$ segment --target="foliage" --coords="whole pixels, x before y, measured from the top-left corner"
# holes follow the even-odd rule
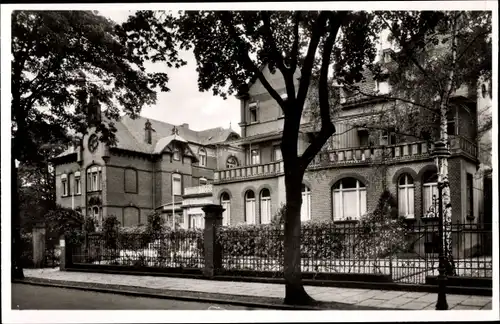
[[[90,216],[88,216],[84,218],[83,231],[87,233],[94,233],[96,230],[96,225],[97,221],[94,217]]]
[[[383,258],[391,254],[397,253],[399,251],[405,250],[407,234],[407,227],[403,218],[397,217],[397,203],[395,199],[389,191],[385,190],[380,197],[377,206],[374,211],[361,217],[359,224],[359,230],[353,243],[354,256],[359,259],[372,259]]]
[[[50,142],[55,138],[67,142],[70,138],[68,130],[79,136],[86,134],[88,127],[87,120],[89,109],[92,105],[103,106],[104,119],[94,125],[104,142],[114,143],[114,129],[113,120],[118,119],[120,109],[133,117],[138,114],[143,106],[154,103],[156,99],[156,89],[167,91],[168,76],[163,72],[145,73],[144,63],[149,60],[148,54],[137,50],[134,44],[142,41],[110,20],[92,11],[14,11],[12,15],[12,109],[14,144],[14,157],[21,161],[40,161],[38,142]],[[173,62],[183,64],[177,57],[177,53],[173,47],[168,47],[166,38],[163,52],[155,56],[155,60]]]
[[[150,236],[152,240],[155,240],[159,238],[166,230],[165,218],[164,217],[160,212],[153,212],[148,215],[148,216],[146,228],[146,233]]]
[[[278,208],[276,212],[272,218],[271,223],[272,224],[276,226],[284,224],[284,221],[286,213],[286,204],[282,203],[281,203],[279,208]]]
[[[102,234],[104,241],[105,247],[112,250],[117,248],[118,236],[120,223],[115,215],[110,215],[104,219],[103,224]]]

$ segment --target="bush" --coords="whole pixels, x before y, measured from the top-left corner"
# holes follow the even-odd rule
[[[47,237],[52,239],[53,242],[58,242],[62,235],[66,236],[68,243],[73,244],[81,243],[83,239],[82,227],[84,223],[84,219],[82,214],[69,208],[65,208],[58,205],[46,215],[46,223]]]
[[[105,247],[112,250],[117,248],[119,229],[120,224],[116,216],[112,215],[110,215],[104,219],[102,233],[102,235],[104,242]]]

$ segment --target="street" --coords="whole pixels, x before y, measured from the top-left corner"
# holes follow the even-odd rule
[[[38,286],[23,284],[12,284],[12,309],[29,310],[107,310],[206,310],[210,309],[243,310],[255,310],[259,309],[241,306],[223,305],[201,302],[179,301],[180,300],[138,297],[79,290],[62,288]]]

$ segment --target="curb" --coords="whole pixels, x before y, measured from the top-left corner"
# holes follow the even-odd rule
[[[242,306],[273,309],[276,310],[358,310],[389,310],[384,308],[358,306],[350,304],[329,302],[325,303],[332,307],[331,308],[311,306],[295,306],[283,304],[282,298],[266,297],[259,297],[211,293],[147,288],[131,286],[102,284],[55,280],[28,277],[22,280],[11,280],[14,283],[50,287],[71,289],[118,294],[136,297],[140,297],[164,299],[171,299],[195,302],[204,302],[218,304],[229,304],[237,306]]]

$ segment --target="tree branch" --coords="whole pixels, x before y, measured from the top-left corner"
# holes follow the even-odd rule
[[[328,99],[328,73],[333,46],[340,27],[345,16],[345,13],[341,12],[336,18],[334,23],[332,15],[330,18],[330,24],[329,33],[324,43],[322,57],[322,64],[320,70],[320,75],[318,89],[320,109],[321,127],[318,137],[316,136],[300,158],[300,164],[304,166],[304,168],[312,161],[314,157],[321,149],[325,143],[335,132],[335,127],[331,121],[330,112],[330,107]]]
[[[293,31],[294,39],[291,50],[290,57],[290,70],[294,73],[295,73],[297,66],[298,47],[299,39],[299,31],[300,15],[300,11],[296,11],[295,16],[294,30]]]
[[[301,75],[299,88],[296,103],[298,108],[300,106],[300,113],[302,113],[303,106],[305,102],[306,96],[309,88],[313,65],[314,61],[314,57],[322,34],[322,29],[324,28],[327,18],[327,14],[322,11],[319,15],[315,24],[313,28],[306,57],[303,65],[301,69]]]
[[[415,65],[423,74],[426,77],[430,80],[434,82],[436,86],[440,89],[442,88],[440,84],[430,76],[427,72],[415,58],[414,59],[413,53],[413,49],[410,49],[406,47],[404,47],[404,49],[410,59]],[[403,42],[400,37],[396,37],[393,29],[384,17],[380,16],[386,26],[391,32],[393,36],[397,38],[398,41],[401,46],[403,45]]]

